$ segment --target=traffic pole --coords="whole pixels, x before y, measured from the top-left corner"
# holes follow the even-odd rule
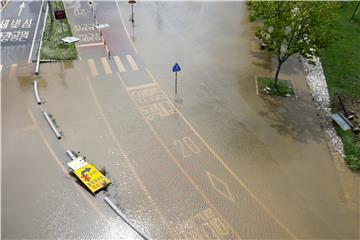
[[[132,15],[131,20],[133,24],[134,22],[134,15],[133,6],[133,2],[131,5],[132,13]]]
[[[61,27],[62,33],[63,38],[64,36],[64,31],[63,24],[63,20],[60,20]]]
[[[136,0],[129,0],[128,3],[131,4],[131,19],[130,19],[133,24],[134,22],[134,11],[133,6],[136,2]]]
[[[175,95],[177,95],[177,72],[175,72]]]

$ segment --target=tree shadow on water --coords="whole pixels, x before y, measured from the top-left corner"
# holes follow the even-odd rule
[[[271,51],[266,50],[263,50],[259,51],[251,51],[252,61],[253,59],[252,64],[257,67],[258,67],[262,70],[273,72],[272,75],[275,75],[275,71],[278,64],[276,58]],[[299,55],[295,55],[290,57],[283,65],[281,69],[281,74],[289,75],[294,74],[298,74],[302,72],[304,72],[303,65],[300,61]]]
[[[310,139],[317,141],[323,138],[323,133],[322,129],[315,105],[311,98],[307,92],[297,92],[299,98],[291,97],[286,98],[282,97],[277,97],[262,95],[264,105],[263,106],[265,110],[259,112],[260,115],[270,121],[270,125],[281,135],[290,137],[297,141],[306,143]]]

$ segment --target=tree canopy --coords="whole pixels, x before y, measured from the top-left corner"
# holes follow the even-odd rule
[[[337,2],[289,1],[256,1],[252,2],[248,2],[250,9],[250,21],[258,21],[262,24],[257,30],[256,35],[268,48],[272,50],[278,61],[278,68],[275,77],[274,85],[276,86],[279,71],[282,64],[291,56],[295,54],[299,54],[303,57],[311,61],[314,56],[319,56],[321,48],[328,46],[331,42],[335,40],[335,33],[331,27],[336,15],[336,10],[339,5]]]

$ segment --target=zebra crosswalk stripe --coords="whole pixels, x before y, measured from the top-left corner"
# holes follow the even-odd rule
[[[124,72],[126,71],[124,66],[119,57],[118,56],[114,56],[114,59],[117,66],[119,72]]]
[[[92,76],[97,76],[99,75],[94,61],[93,59],[88,59],[89,66],[91,73]]]
[[[138,71],[139,69],[132,56],[130,55],[126,55],[127,60],[129,63],[133,71]]]
[[[101,61],[105,72],[105,74],[112,74],[112,71],[110,66],[106,58],[105,57],[101,57]]]

